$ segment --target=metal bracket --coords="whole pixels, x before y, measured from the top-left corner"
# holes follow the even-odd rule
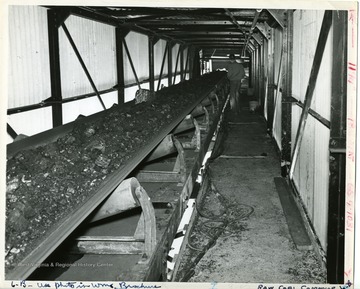
[[[205,120],[198,126],[200,126],[200,130],[207,131],[209,128],[210,124],[209,113],[207,109],[205,108],[207,107],[203,107],[203,111],[205,112]]]
[[[285,26],[286,21],[285,20],[285,10],[281,9],[269,9],[267,10],[269,13],[282,28],[286,27]]]
[[[142,182],[173,182],[184,183],[186,179],[186,166],[185,161],[184,150],[180,142],[171,134],[170,140],[167,136],[166,138],[168,143],[163,146],[169,147],[171,151],[178,152],[178,155],[174,166],[173,171],[158,171],[142,170],[137,173],[136,177]],[[163,141],[159,146],[162,145]]]
[[[191,140],[192,141],[183,141],[181,142],[183,150],[184,149],[195,149],[195,153],[196,152],[200,150],[201,142],[201,134],[199,125],[195,118],[190,114],[183,120],[173,132],[174,134],[178,134],[185,131],[192,129],[195,129],[193,136]]]
[[[260,46],[263,42],[263,40],[261,35],[257,33],[253,33],[252,36]]]
[[[267,28],[264,23],[258,23],[257,22],[256,27],[261,33],[265,38],[269,40],[270,38],[270,33],[268,29]]]
[[[72,250],[75,253],[102,254],[142,254],[148,260],[155,250],[156,244],[156,224],[154,208],[149,197],[136,178],[131,178],[123,181],[102,205],[98,209],[89,220],[89,223],[100,220],[127,211],[141,205],[142,211],[135,234],[131,237],[127,236],[81,236],[76,239],[76,243]]]

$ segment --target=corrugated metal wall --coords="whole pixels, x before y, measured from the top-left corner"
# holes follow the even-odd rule
[[[112,87],[117,83],[116,62],[115,39],[115,28],[112,26],[71,15],[65,22],[66,25],[89,72],[98,90],[104,90]],[[61,74],[62,94],[64,99],[70,97],[93,92],[93,90],[62,28],[59,28],[59,41]]]
[[[125,38],[131,57],[139,82],[149,78],[149,61],[148,40],[148,36],[135,32],[131,31]],[[124,49],[124,72],[125,84],[137,83],[136,82],[128,57],[126,56],[125,47]]]
[[[50,87],[49,52],[48,47],[47,20],[47,14],[46,9],[36,6],[9,6],[9,44],[11,48],[9,51],[9,66],[8,97],[8,108],[12,108],[38,103],[51,96]]]
[[[329,144],[330,130],[313,117],[309,115],[305,128],[305,131],[294,173],[293,179],[296,187],[307,210],[313,225],[323,247],[326,248],[327,244],[328,195],[329,169]],[[307,86],[322,22],[324,11],[302,10],[294,12],[293,56],[293,69],[292,88],[293,96],[302,102],[304,101]],[[331,70],[332,38],[332,30],[330,30],[329,37],[327,42],[311,107],[315,111],[328,119],[330,118],[331,92]],[[302,109],[294,104],[292,112],[292,144],[294,144]]]
[[[160,40],[155,44],[154,49],[154,68],[155,74],[154,72],[155,78],[155,90],[157,90],[158,85],[162,64],[162,60],[163,62],[165,52],[167,48],[167,42],[164,40]],[[162,74],[162,78],[160,86],[160,89],[162,85],[167,86],[167,81],[168,65],[168,61],[167,54],[164,61],[163,71]]]
[[[184,76],[184,80],[189,79],[189,74],[186,72],[189,71],[189,60],[186,58],[188,58],[188,54],[189,50],[188,48],[184,48],[183,51],[183,70],[185,74]],[[187,63],[187,68],[186,65],[186,61]]]
[[[161,68],[162,62],[166,48],[167,41],[161,39],[155,44],[154,49],[154,60],[155,78],[158,78],[160,75]],[[167,56],[165,59],[163,70],[163,78],[166,74],[167,76],[168,69],[168,65]]]
[[[85,64],[98,91],[111,88],[117,84],[116,59],[115,28],[111,26],[72,15],[64,22]],[[86,75],[77,58],[73,49],[62,28],[59,28],[59,43],[62,95],[64,99],[75,96],[94,92]],[[64,104],[63,107],[63,124],[76,120],[79,114],[87,116],[103,110],[100,102],[96,96]],[[116,92],[101,95],[104,104],[108,108],[117,102]]]
[[[47,12],[45,8],[34,6],[9,6],[9,42],[8,97],[8,108],[14,108],[39,103],[51,96],[50,83],[49,54],[48,43],[47,20]],[[51,108],[44,108],[22,113],[20,113],[8,116],[8,122],[18,134],[32,135],[51,128],[52,126],[52,113]],[[8,142],[12,142],[9,137]]]

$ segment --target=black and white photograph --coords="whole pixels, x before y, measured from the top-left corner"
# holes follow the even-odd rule
[[[1,49],[2,53],[1,142],[2,239],[1,288],[180,288],[186,286],[197,288],[317,289],[356,288],[354,260],[355,252],[356,133],[358,22],[358,2],[326,1],[278,1],[276,6],[265,1],[181,2],[122,1],[38,2],[8,2],[2,6]]]

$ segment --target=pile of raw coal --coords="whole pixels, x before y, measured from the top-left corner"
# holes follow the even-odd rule
[[[31,149],[21,151],[7,160],[6,220],[6,246],[5,259],[7,272],[16,266],[26,256],[33,250],[67,217],[97,192],[98,188],[115,172],[136,156],[136,152],[148,144],[157,134],[178,117],[202,95],[224,77],[224,73],[213,73],[198,79],[191,80],[159,91],[150,101],[127,107],[117,105],[106,111],[96,121],[75,123],[73,130],[69,133],[60,137],[54,142]]]

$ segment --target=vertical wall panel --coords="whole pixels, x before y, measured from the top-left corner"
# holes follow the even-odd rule
[[[184,48],[183,53],[183,60],[184,58],[183,64],[184,80],[188,79],[186,71],[189,71],[189,64],[190,66],[189,61],[191,61],[187,59],[189,50],[189,48]],[[187,68],[186,66],[186,62],[188,62],[187,64]]]
[[[51,96],[48,40],[47,23],[47,9],[37,6],[9,6],[9,36],[8,89],[8,108],[14,108],[39,103]],[[52,128],[52,113],[51,108],[43,108],[31,111],[9,115],[6,120],[18,134],[24,134],[30,136]],[[12,139],[8,138],[8,142],[12,142]]]
[[[303,138],[301,144],[298,158],[294,172],[293,180],[306,209],[316,233],[324,249],[326,249],[327,243],[327,230],[329,182],[329,146],[330,130],[309,114],[306,125]],[[314,56],[324,13],[324,11],[315,11],[308,10],[304,11],[294,11],[294,18],[293,55],[293,73],[292,88],[293,96],[304,103],[310,72],[314,60]],[[330,119],[331,91],[332,47],[332,30],[330,30],[313,97],[311,108],[324,117]],[[296,134],[301,115],[302,108],[294,104],[292,112],[292,146],[295,142]]]
[[[155,78],[158,78],[160,74],[162,62],[166,48],[166,46],[167,42],[164,40],[159,40],[155,45],[154,50]],[[168,64],[167,58],[166,56],[163,70],[163,76],[166,75],[167,75],[168,67],[167,62]],[[156,88],[158,87],[156,86],[155,86]]]
[[[37,6],[9,6],[9,66],[8,97],[8,108],[18,107],[38,103],[51,96],[50,87],[49,52],[48,48],[47,21],[47,9]]]
[[[322,61],[319,72],[319,76],[314,93],[313,101],[311,107],[315,111],[328,120],[330,120],[330,116],[331,100],[330,102],[331,94],[331,87],[332,81],[331,83],[332,60],[333,32],[333,28],[331,27],[329,32],[328,39],[326,44]]]
[[[148,36],[135,32],[131,31],[125,38],[131,57],[139,82],[149,78],[149,61],[148,40]],[[129,60],[127,56],[124,47],[124,72],[125,84],[131,84],[136,82]],[[157,61],[155,58],[155,62]]]
[[[79,17],[75,16],[70,16],[65,23],[90,74],[98,90],[108,89],[114,86],[117,82],[115,43],[115,28],[111,26]],[[63,98],[94,92],[62,28],[59,28],[60,61],[62,90]]]
[[[327,248],[327,239],[328,217],[329,191],[329,151],[327,148],[329,144],[330,134],[330,130],[320,123],[316,121],[315,124],[315,134],[314,167],[315,174],[314,187],[314,223],[313,223],[323,248]]]
[[[180,75],[180,56],[179,54],[179,58],[177,58],[180,47],[180,45],[179,44],[175,44],[172,49],[172,69],[173,75],[172,73],[173,78],[173,80],[176,73],[175,84],[178,83],[179,80],[178,75]],[[176,64],[176,60],[178,60],[177,67]],[[176,68],[176,72],[175,70]],[[172,82],[173,84],[173,81]]]
[[[103,110],[102,106],[96,96],[91,97],[63,104],[63,120],[64,124],[75,120],[80,114],[86,116],[96,113]],[[109,93],[102,95],[103,102],[108,109],[115,103],[117,103],[117,90]]]
[[[52,128],[52,112],[51,107],[47,107],[38,109],[24,112],[11,115],[8,116],[8,121],[11,126],[16,132],[18,134],[23,134],[29,136],[39,133]]]
[[[324,14],[323,10],[299,10],[294,12],[294,17],[293,58],[293,68],[298,75],[293,74],[294,76],[292,88],[293,96],[303,102],[305,95],[311,69],[316,48],[318,38]]]

